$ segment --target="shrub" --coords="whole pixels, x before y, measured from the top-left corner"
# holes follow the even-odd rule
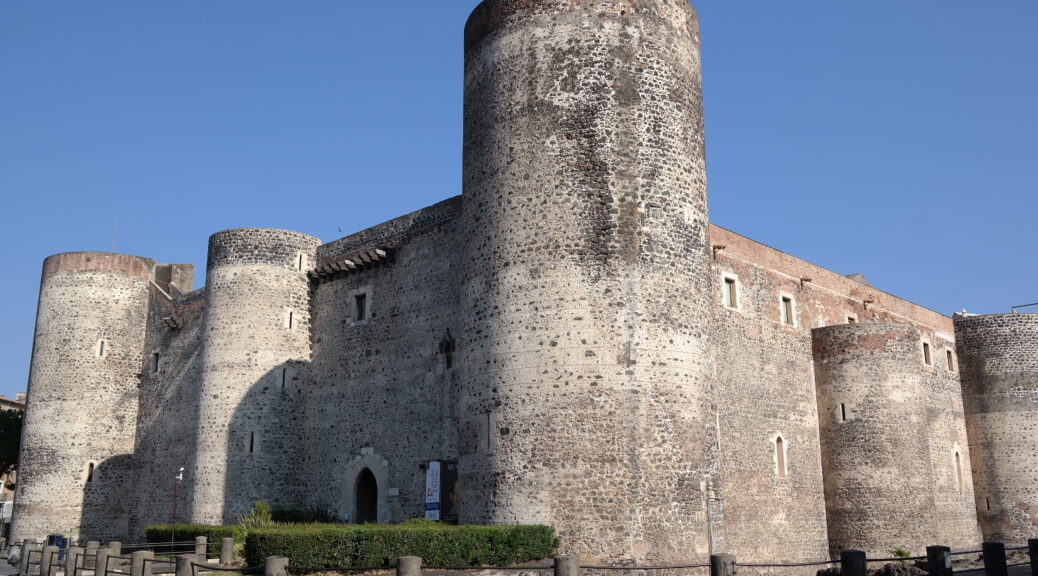
[[[145,531],[146,543],[170,543],[174,537],[176,542],[189,542],[200,536],[206,536],[208,543],[219,543],[222,538],[230,537],[235,539],[236,544],[244,543],[244,534],[234,526],[217,526],[182,524],[177,523],[175,527],[175,535],[173,525],[165,524],[148,526]],[[189,544],[175,548],[174,553],[194,552],[193,544]]]
[[[329,524],[287,525],[253,531],[247,536],[244,551],[246,562],[250,565],[260,564],[268,556],[287,556],[293,566],[317,569],[346,569],[364,567],[389,567],[395,565],[397,557],[410,555],[422,557],[424,566],[486,566],[515,564],[552,556],[559,544],[552,527],[544,526],[455,526],[436,524],[415,523],[402,525],[339,525]]]
[[[237,526],[242,533],[247,536],[252,530],[272,527],[274,524],[268,503],[261,501],[255,503],[254,508],[247,514],[238,517]]]
[[[327,509],[314,505],[304,508],[298,508],[287,506],[275,505],[271,511],[272,518],[275,523],[302,524],[303,523],[325,523],[330,524],[339,523],[340,519],[334,513]]]

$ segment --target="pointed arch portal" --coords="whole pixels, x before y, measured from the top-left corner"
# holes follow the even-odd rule
[[[359,524],[374,523],[378,523],[378,486],[376,478],[369,468],[364,468],[358,476],[355,490],[356,498],[355,506],[356,514],[356,522]]]

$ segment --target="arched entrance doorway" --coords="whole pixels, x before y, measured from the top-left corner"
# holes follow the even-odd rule
[[[373,523],[378,523],[378,487],[376,478],[369,468],[364,468],[358,476],[355,493],[356,495],[356,521],[358,524]]]

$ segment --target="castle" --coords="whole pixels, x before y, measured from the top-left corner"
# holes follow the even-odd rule
[[[463,195],[327,244],[301,233],[268,229],[230,229],[210,237],[205,287],[193,292],[193,268],[114,253],[68,253],[49,257],[43,268],[12,537],[18,539],[74,530],[85,538],[137,540],[148,524],[170,522],[174,474],[185,468],[176,503],[180,522],[227,524],[258,502],[325,509],[353,522],[398,522],[425,514],[429,474],[437,468],[457,469],[456,508],[461,523],[541,523],[556,526],[566,551],[613,562],[697,561],[712,551],[732,552],[742,561],[811,561],[849,547],[880,555],[897,546],[917,553],[930,544],[972,549],[982,538],[1017,543],[1038,532],[1038,314],[946,317],[708,223],[698,24],[687,0],[484,0],[466,23]]]

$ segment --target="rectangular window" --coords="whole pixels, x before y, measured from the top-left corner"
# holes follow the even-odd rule
[[[304,253],[299,253],[297,259],[297,271],[303,271],[306,264],[306,257]]]
[[[924,363],[928,366],[932,365],[932,360],[931,353],[930,344],[924,341],[923,346],[923,351]]]
[[[840,405],[840,421],[845,423],[847,419],[847,415],[846,404],[842,403]]]
[[[725,276],[723,290],[724,306],[731,308],[738,308],[738,296],[736,278],[726,277]]]
[[[951,372],[955,372],[955,364],[954,353],[950,350],[946,350],[947,365],[947,369]]]
[[[794,307],[792,298],[785,296],[781,297],[781,322],[786,325],[790,326],[794,325]]]
[[[150,372],[155,375],[159,369],[159,352],[154,352],[151,354],[150,365]]]
[[[853,316],[848,316],[847,319],[847,323],[850,324],[856,324],[857,322],[857,318]]]
[[[357,294],[355,297],[355,317],[356,321],[364,321],[367,317],[367,294]]]
[[[291,330],[295,328],[295,320],[294,311],[289,310],[287,318],[287,328]]]

